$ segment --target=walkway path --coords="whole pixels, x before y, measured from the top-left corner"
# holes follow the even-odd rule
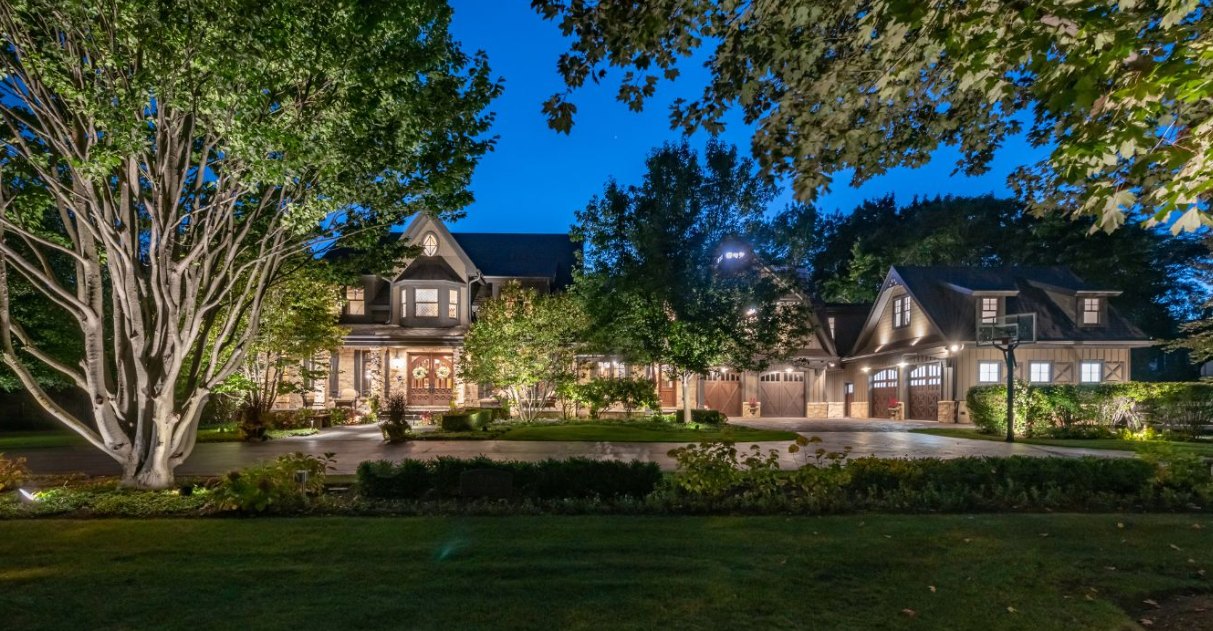
[[[198,445],[177,473],[185,475],[215,475],[297,450],[318,455],[333,451],[336,462],[335,474],[352,474],[360,462],[370,460],[426,459],[441,456],[472,457],[483,455],[496,459],[532,461],[577,456],[658,462],[664,469],[674,469],[674,461],[666,453],[683,443],[526,442],[518,441],[417,441],[396,445],[384,444],[376,427],[354,426],[331,429],[313,436],[286,438],[260,443],[211,443]],[[789,429],[822,438],[821,447],[834,451],[851,445],[853,456],[906,457],[942,457],[1027,455],[1053,457],[1076,457],[1081,456],[1128,457],[1130,452],[1053,447],[934,436],[907,432],[909,428],[941,426],[935,423],[852,420],[756,419],[732,421],[749,426]],[[92,448],[30,450],[8,456],[25,456],[31,469],[37,474],[65,474],[112,475],[120,472],[115,462]],[[801,464],[786,451],[787,442],[761,442],[760,448],[779,450],[785,469]]]

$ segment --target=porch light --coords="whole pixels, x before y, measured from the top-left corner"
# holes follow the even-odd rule
[[[957,352],[961,350],[961,345],[957,344],[952,344],[948,349],[952,352]]]
[[[907,362],[903,361],[902,361],[898,363],[897,366],[903,368],[907,366],[908,364]]]
[[[860,369],[862,373],[868,373],[870,370],[870,368],[865,366]]]

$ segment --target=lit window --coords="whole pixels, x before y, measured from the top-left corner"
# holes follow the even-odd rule
[[[433,256],[437,253],[438,247],[438,241],[435,234],[431,232],[426,234],[423,238],[422,242],[423,252],[425,256]]]
[[[998,314],[998,298],[981,298],[981,322],[986,323],[992,323],[996,321]]]
[[[414,317],[438,317],[438,289],[416,289],[414,299]]]
[[[347,315],[365,315],[365,296],[363,288],[345,287],[346,311]]]
[[[1083,361],[1080,365],[1080,381],[1083,383],[1098,383],[1102,381],[1103,365],[1102,361]]]
[[[979,372],[978,377],[978,381],[982,383],[998,383],[1000,380],[1000,363],[996,361],[979,361],[978,366]]]
[[[909,295],[894,299],[894,318],[893,322],[894,328],[900,328],[908,326],[911,320],[911,303]]]
[[[1035,383],[1048,383],[1052,381],[1051,371],[1051,362],[1029,362],[1029,381]]]
[[[1099,298],[1084,298],[1082,301],[1082,323],[1085,325],[1098,325],[1100,321],[1101,302]]]
[[[835,339],[835,321],[836,321],[834,317],[828,317],[828,326],[831,338],[831,339]]]
[[[448,307],[448,319],[457,319],[459,316],[459,290],[455,289],[449,290]]]

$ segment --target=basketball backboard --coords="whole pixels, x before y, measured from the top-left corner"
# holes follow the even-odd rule
[[[977,328],[976,342],[977,346],[988,346],[1014,344],[1028,344],[1036,342],[1036,318],[1034,313],[1025,313],[1021,314],[1010,314],[998,317],[988,321],[978,323]]]

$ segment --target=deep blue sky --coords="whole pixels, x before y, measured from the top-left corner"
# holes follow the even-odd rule
[[[698,63],[683,65],[683,74],[675,83],[662,83],[642,113],[633,113],[615,99],[616,82],[585,86],[572,97],[579,108],[571,136],[550,131],[540,110],[543,101],[563,88],[555,63],[567,46],[554,23],[542,21],[525,0],[451,0],[455,11],[453,32],[466,51],[485,50],[494,76],[504,78],[504,93],[490,106],[497,116],[492,132],[499,137],[496,149],[482,160],[471,185],[477,201],[467,209],[467,217],[451,227],[458,231],[563,232],[572,224],[574,211],[585,206],[611,176],[626,184],[641,180],[645,154],[663,142],[682,138],[668,127],[668,106],[676,97],[691,99],[701,92],[707,73]],[[1041,153],[1018,141],[1000,151],[989,174],[974,178],[950,175],[958,154],[946,149],[937,153],[930,164],[918,169],[899,169],[856,188],[848,187],[849,174],[837,174],[833,189],[816,203],[820,209],[849,211],[862,200],[890,193],[907,202],[915,195],[1008,193],[1004,180],[1013,167],[1037,160]],[[751,130],[735,117],[721,137],[748,152]],[[790,186],[784,182],[785,195],[774,205],[778,209],[791,199]],[[691,138],[694,146],[701,147],[708,135]]]

